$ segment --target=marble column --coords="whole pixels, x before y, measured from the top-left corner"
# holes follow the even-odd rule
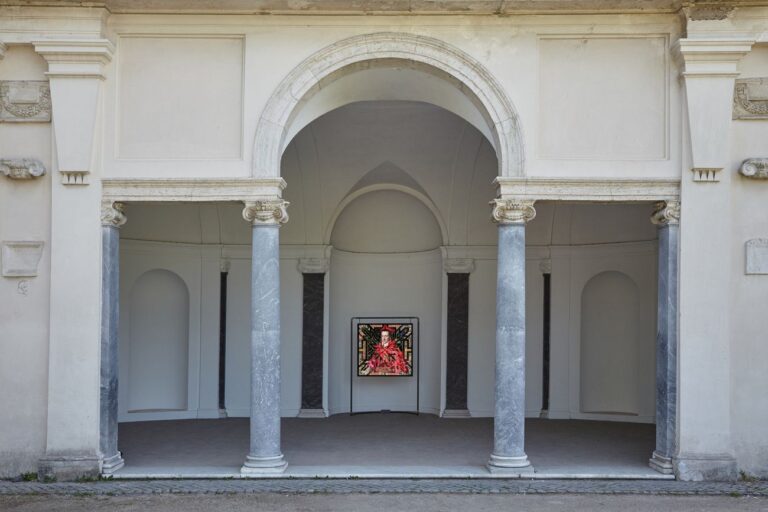
[[[487,466],[491,472],[528,473],[534,471],[524,450],[525,399],[525,224],[534,218],[536,213],[532,201],[521,201],[509,199],[497,199],[492,202],[493,208],[492,218],[499,226],[497,273],[495,396],[494,435],[494,447]]]
[[[121,203],[106,201],[102,203],[101,215],[102,229],[102,298],[100,376],[100,449],[102,460],[102,474],[112,474],[123,466],[124,462],[118,448],[118,383],[119,301],[119,229],[127,220]]]
[[[245,475],[283,472],[288,467],[281,451],[280,414],[280,285],[279,262],[279,226],[288,220],[286,209],[288,203],[278,198],[245,203],[243,218],[252,223],[251,323],[251,404],[250,427],[250,451],[240,472]]]
[[[664,201],[656,204],[650,220],[658,226],[658,282],[656,360],[656,448],[650,461],[650,466],[663,474],[673,474],[672,458],[674,454],[676,441],[677,395],[678,305],[678,259],[680,204],[676,201]]]

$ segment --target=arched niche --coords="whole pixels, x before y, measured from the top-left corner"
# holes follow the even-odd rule
[[[155,269],[146,272],[137,279],[130,293],[128,380],[128,412],[176,410],[186,410],[188,405],[189,327],[189,294],[186,284],[176,273],[162,269]]]
[[[366,187],[349,196],[342,204],[342,210],[335,215],[331,227],[329,241],[334,248],[342,251],[360,253],[409,253],[429,251],[439,248],[443,243],[444,230],[436,218],[434,208],[425,196],[416,191],[403,187],[392,186],[383,187]]]
[[[640,407],[640,376],[638,370],[640,351],[640,292],[635,282],[624,273],[616,271],[606,271],[593,276],[584,287],[581,298],[580,373],[580,408],[582,413],[638,415]]]
[[[518,115],[501,86],[484,66],[462,51],[434,38],[403,33],[383,32],[352,37],[333,44],[308,57],[283,80],[267,102],[257,126],[254,147],[253,176],[258,177],[276,177],[280,175],[280,158],[292,136],[320,115],[349,102],[370,99],[401,99],[422,101],[444,107],[461,116],[488,135],[497,154],[500,176],[523,176],[523,142]],[[358,73],[379,69],[402,70],[400,86],[373,87],[355,95],[341,86],[331,89],[329,84]],[[430,81],[435,82],[424,87],[413,86]]]

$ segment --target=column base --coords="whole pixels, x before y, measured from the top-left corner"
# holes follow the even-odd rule
[[[673,459],[674,474],[678,480],[689,481],[735,481],[737,478],[737,465],[734,457],[727,454],[681,454],[680,456]]]
[[[662,474],[673,474],[674,470],[672,461],[672,457],[666,457],[662,455],[658,452],[654,451],[651,459],[649,459],[649,466],[656,471]]]
[[[493,454],[491,454],[487,467],[490,472],[496,474],[503,474],[524,476],[534,473],[534,469],[526,455],[515,457],[498,456]]]
[[[38,467],[38,478],[42,481],[71,481],[83,479],[96,479],[101,475],[100,468],[101,462],[100,457],[94,456],[47,456],[39,460]]]
[[[110,475],[112,474],[124,466],[125,463],[121,455],[121,452],[118,451],[116,454],[110,457],[103,459],[102,463],[102,467],[101,471],[102,475]]]
[[[300,409],[297,418],[326,418],[327,416],[323,409]]]
[[[279,456],[271,457],[256,457],[248,455],[244,464],[241,470],[241,474],[246,476],[251,475],[277,474],[282,473],[286,470],[288,464],[281,453]]]
[[[466,409],[445,409],[442,416],[444,418],[470,418],[471,416],[470,412]]]

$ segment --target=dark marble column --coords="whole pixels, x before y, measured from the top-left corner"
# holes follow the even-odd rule
[[[470,273],[474,267],[474,262],[470,259],[445,259],[444,268],[447,274],[447,283],[446,354],[445,409],[442,417],[450,418],[470,416],[467,406],[468,346],[469,281]]]
[[[493,202],[493,218],[499,225],[497,273],[495,399],[494,434],[494,446],[488,465],[489,471],[515,474],[528,473],[533,471],[524,449],[525,399],[525,224],[536,216],[532,201],[520,201],[505,199],[498,199]]]
[[[676,448],[677,376],[678,326],[678,258],[680,206],[678,201],[657,202],[651,221],[658,226],[658,282],[656,360],[656,448],[650,461],[650,466],[663,474],[673,474],[672,458]]]
[[[118,394],[119,288],[119,229],[126,221],[122,204],[105,201],[102,205],[101,217],[102,225],[102,291],[100,385],[100,450],[102,459],[101,466],[103,474],[112,474],[125,464],[118,449]]]
[[[281,451],[280,386],[280,284],[279,261],[279,226],[287,220],[286,202],[276,199],[247,203],[242,216],[252,224],[251,324],[251,390],[250,451],[240,472],[246,474],[282,473],[288,466]]]
[[[303,275],[302,346],[302,372],[301,405],[299,417],[325,417],[323,405],[324,318],[325,314],[325,282],[327,267],[326,259],[309,258],[300,260],[299,269]]]

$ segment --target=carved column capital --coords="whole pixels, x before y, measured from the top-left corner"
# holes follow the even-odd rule
[[[471,258],[446,258],[443,262],[444,273],[452,273],[471,274],[475,269],[475,261]]]
[[[533,200],[503,199],[495,199],[489,203],[492,207],[492,218],[494,222],[501,224],[524,224],[535,218],[536,214]]]
[[[26,180],[42,176],[45,174],[46,170],[43,164],[39,160],[28,158],[21,158],[19,159],[0,159],[0,173],[11,179]]]
[[[680,218],[680,201],[670,200],[668,201],[662,201],[655,203],[653,212],[651,216],[651,222],[657,226],[674,225],[679,224]]]
[[[327,258],[300,258],[297,269],[303,274],[314,273],[324,274],[328,272],[330,265],[330,260]]]
[[[748,178],[759,179],[768,179],[768,158],[750,158],[743,162],[739,169],[740,174]]]
[[[102,226],[109,227],[119,228],[125,224],[127,220],[127,218],[124,212],[124,204],[122,203],[105,200],[106,201],[102,201],[101,216],[101,220]]]
[[[274,225],[279,226],[287,222],[289,218],[287,211],[288,202],[278,198],[271,198],[254,201],[246,201],[243,213],[243,218],[254,226],[259,225]]]

